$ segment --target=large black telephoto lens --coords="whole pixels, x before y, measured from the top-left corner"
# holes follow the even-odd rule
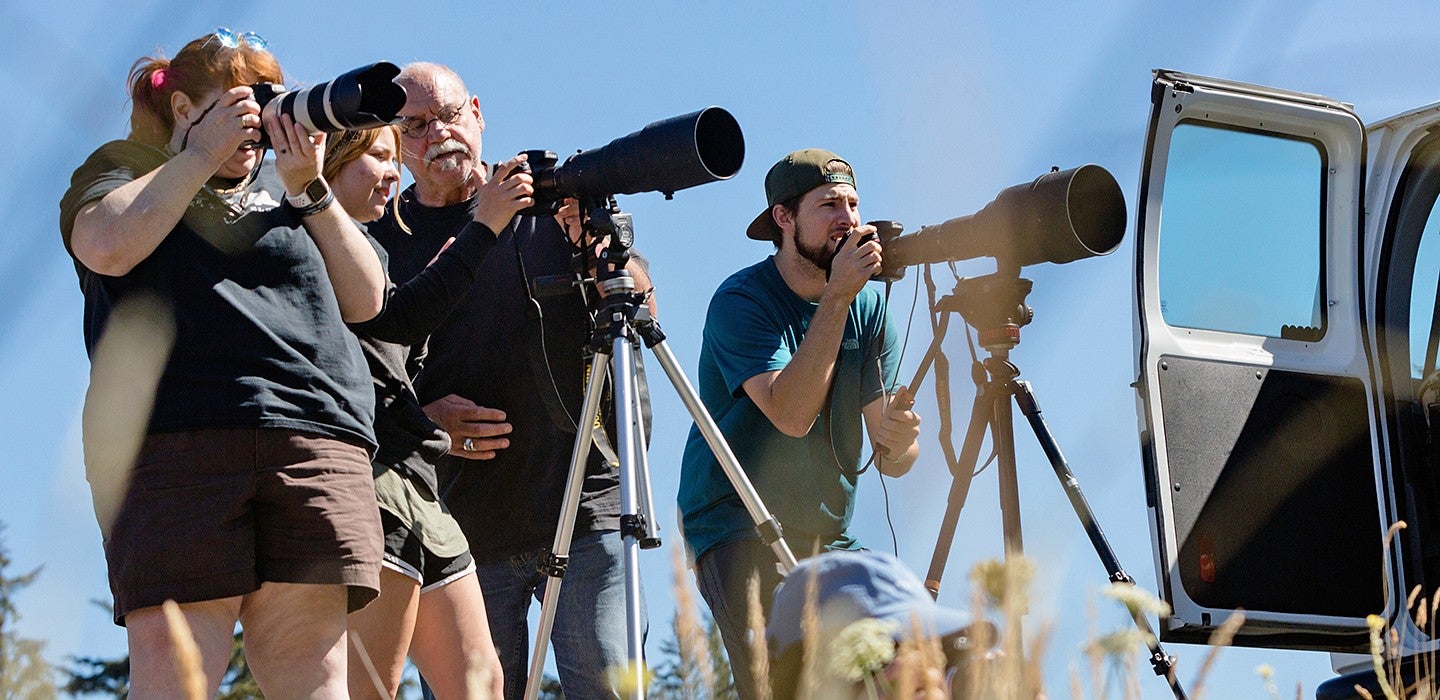
[[[377,62],[345,73],[330,81],[289,92],[282,86],[266,83],[251,86],[263,110],[275,109],[280,114],[289,116],[312,132],[336,132],[348,129],[367,129],[398,122],[398,115],[406,100],[406,91],[394,79],[400,72],[399,66],[388,62]]]
[[[743,135],[736,119],[724,109],[712,106],[692,113],[654,122],[631,134],[616,139],[602,147],[577,153],[556,167],[554,154],[544,150],[526,151],[534,181],[537,209],[555,206],[564,197],[589,198],[657,191],[669,196],[678,190],[733,177],[742,166],[744,155]]]
[[[1009,187],[978,212],[933,225],[885,243],[883,256],[886,270],[895,270],[906,266],[990,256],[1003,263],[1021,267],[1044,262],[1063,263],[1112,252],[1121,241],[1126,223],[1125,198],[1113,175],[1101,166],[1088,164],[1073,169],[1046,173],[1033,181]]]

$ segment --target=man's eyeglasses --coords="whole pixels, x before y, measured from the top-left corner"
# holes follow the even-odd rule
[[[403,118],[397,125],[403,136],[417,138],[424,136],[429,130],[433,122],[445,125],[453,125],[457,123],[464,112],[466,101],[457,105],[441,108],[438,115],[434,117],[419,116]]]
[[[225,27],[220,27],[215,30],[210,40],[217,41],[223,48],[234,49],[239,48],[242,43],[256,50],[267,50],[268,42],[253,31],[239,34]]]

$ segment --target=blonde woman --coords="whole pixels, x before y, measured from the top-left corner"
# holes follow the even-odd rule
[[[495,177],[480,188],[481,199],[474,218],[421,274],[402,286],[389,288],[385,310],[371,321],[353,326],[370,366],[377,404],[375,428],[380,447],[373,462],[376,494],[385,538],[380,596],[374,603],[350,616],[350,634],[359,641],[352,645],[349,672],[352,698],[377,697],[376,679],[383,685],[383,697],[393,697],[400,682],[407,653],[438,698],[499,697],[503,687],[502,671],[491,637],[473,560],[462,532],[438,496],[434,462],[450,448],[450,437],[424,415],[408,376],[412,346],[420,346],[472,285],[479,263],[515,212],[533,203],[530,176],[521,172],[507,178]],[[343,208],[361,223],[380,218],[399,178],[397,129],[389,128],[343,132],[327,146],[325,174]],[[509,174],[523,158],[502,165],[499,174]],[[370,676],[362,652],[374,667],[379,679]]]

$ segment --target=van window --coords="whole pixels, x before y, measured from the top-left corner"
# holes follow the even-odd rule
[[[1423,231],[1416,257],[1412,281],[1409,330],[1410,350],[1410,368],[1412,379],[1422,379],[1431,335],[1437,296],[1437,289],[1440,285],[1440,201],[1431,210]]]
[[[1173,129],[1164,185],[1158,256],[1159,290],[1162,314],[1167,325],[1300,340],[1319,340],[1323,333],[1325,317],[1323,271],[1325,155],[1318,143],[1310,140],[1187,121]]]

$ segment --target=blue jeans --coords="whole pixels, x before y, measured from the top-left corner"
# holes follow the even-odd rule
[[[607,680],[607,669],[623,669],[628,662],[622,537],[617,530],[581,534],[572,541],[567,571],[563,578],[551,640],[562,688],[568,700],[586,700],[592,698],[619,698],[618,689]],[[527,619],[531,599],[542,601],[547,580],[536,568],[549,548],[519,554],[500,561],[477,562],[477,574],[485,602],[489,625],[505,675],[505,699],[515,700],[523,697],[529,663],[530,632]],[[648,630],[646,615],[642,607],[641,620]]]

